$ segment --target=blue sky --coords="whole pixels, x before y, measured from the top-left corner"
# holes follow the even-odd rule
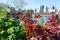
[[[36,9],[34,8],[39,9],[41,5],[44,5],[49,7],[50,9],[53,5],[57,8],[60,9],[60,3],[59,5],[60,1],[60,0],[25,0],[27,4],[28,5],[25,5],[23,9]],[[0,0],[0,2],[7,3],[7,1],[8,0]],[[12,5],[13,6],[12,0],[10,0],[8,3]]]
[[[44,5],[49,7],[50,9],[54,4],[55,7],[60,9],[60,0],[27,0],[25,1],[29,4],[25,7],[28,9],[29,8],[35,9],[36,8],[40,8],[41,5]]]

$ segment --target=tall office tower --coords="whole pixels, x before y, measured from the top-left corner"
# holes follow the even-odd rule
[[[46,12],[48,12],[49,7],[48,9],[47,5],[45,9],[46,9]]]
[[[55,9],[55,6],[52,6],[52,9]]]
[[[55,13],[56,10],[55,6],[52,6],[51,11],[52,9]]]
[[[43,5],[41,6],[40,7],[40,12],[44,12],[44,5]]]
[[[35,12],[37,12],[37,9],[35,9]]]
[[[58,12],[58,9],[55,9],[55,12]]]

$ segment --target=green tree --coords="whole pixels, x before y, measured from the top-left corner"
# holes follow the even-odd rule
[[[23,28],[22,27],[24,26],[19,25],[20,21],[20,20],[13,18],[7,18],[7,13],[5,9],[6,7],[7,6],[3,5],[0,11],[0,40],[26,40],[26,36],[24,35],[26,35]]]
[[[27,3],[26,4],[25,0],[14,0],[13,3],[16,8],[23,8]]]
[[[1,9],[0,10],[0,18],[5,18],[7,14],[6,11],[6,6],[7,5],[3,4]]]
[[[26,15],[30,13],[30,10],[25,10],[24,13]]]

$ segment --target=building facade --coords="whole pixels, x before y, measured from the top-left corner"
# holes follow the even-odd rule
[[[43,5],[41,6],[40,7],[40,12],[44,12],[44,5]]]

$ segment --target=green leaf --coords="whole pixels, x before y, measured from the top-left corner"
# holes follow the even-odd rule
[[[17,36],[13,33],[9,35],[8,38],[9,40],[13,39],[14,40],[16,37]]]
[[[15,28],[13,27],[10,28],[6,31],[9,33],[13,33],[15,31],[13,29]]]

